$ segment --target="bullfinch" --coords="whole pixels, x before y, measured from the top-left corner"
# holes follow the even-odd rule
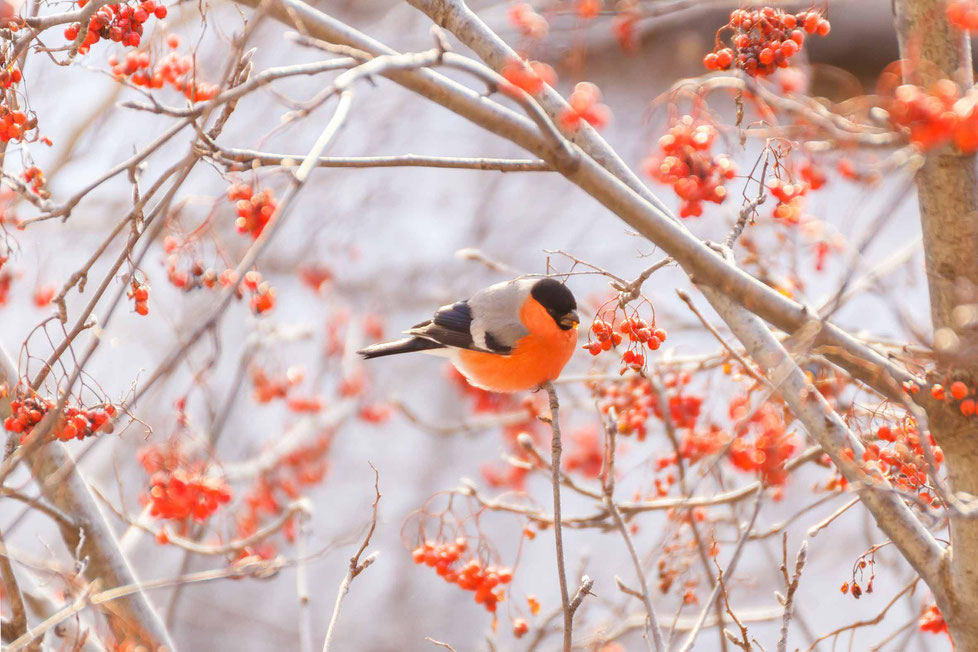
[[[440,307],[431,319],[405,331],[408,337],[370,346],[358,352],[366,359],[418,351],[447,355],[459,372],[474,386],[496,392],[513,392],[535,388],[558,377],[576,348],[579,320],[575,298],[567,287],[553,278],[530,278],[502,282],[480,291],[467,300]]]

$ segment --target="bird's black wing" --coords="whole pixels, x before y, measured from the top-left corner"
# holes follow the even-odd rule
[[[445,346],[476,351],[506,354],[510,352],[510,347],[501,344],[487,332],[485,336],[485,347],[474,340],[472,329],[472,311],[467,301],[460,301],[453,304],[444,306],[438,309],[431,320],[422,323],[407,331],[409,334],[435,342]]]

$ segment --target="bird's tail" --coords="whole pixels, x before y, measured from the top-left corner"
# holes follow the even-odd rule
[[[412,337],[407,337],[401,339],[372,345],[358,351],[358,353],[365,359],[369,359],[391,355],[435,349],[443,348],[443,345],[424,338]]]

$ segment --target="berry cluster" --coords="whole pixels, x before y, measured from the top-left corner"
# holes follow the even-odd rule
[[[741,424],[729,448],[729,458],[734,467],[742,471],[758,473],[765,485],[783,485],[787,480],[788,474],[784,466],[796,448],[796,441],[793,435],[787,432],[783,413],[769,402],[752,411],[749,397],[743,396],[734,399],[729,407],[730,418],[736,422],[748,421]],[[748,436],[752,431],[755,435],[752,440]]]
[[[621,11],[615,16],[611,23],[611,30],[622,51],[627,54],[632,54],[638,51],[639,47],[639,40],[636,32],[637,22],[642,17],[636,7],[628,10]]]
[[[947,18],[952,24],[960,29],[968,31],[978,31],[978,4],[973,0],[951,0],[946,7],[946,14]]]
[[[978,92],[972,89],[962,97],[959,86],[951,80],[943,79],[938,81],[927,91],[916,85],[904,84],[895,88],[887,107],[891,124],[906,131],[911,143],[925,151],[950,143],[963,153],[969,154],[978,151]]]
[[[253,270],[246,273],[242,281],[242,286],[252,293],[249,303],[251,309],[257,316],[273,309],[276,301],[276,293],[274,288],[267,282],[263,281],[260,272]]]
[[[948,634],[948,626],[941,612],[936,605],[930,605],[924,611],[920,618],[919,625],[919,630],[936,634]]]
[[[579,428],[570,434],[571,445],[564,456],[564,466],[568,472],[578,471],[585,476],[598,478],[603,468],[605,454],[601,432],[595,426]]]
[[[51,285],[37,287],[32,297],[32,300],[36,308],[43,308],[49,305],[55,296],[56,290],[55,286]]]
[[[694,561],[691,551],[697,547],[691,536],[687,542],[680,537],[685,530],[676,529],[673,540],[665,544],[662,549],[663,555],[657,563],[658,589],[664,594],[668,593],[675,583],[682,591],[682,601],[684,605],[698,604],[698,599],[695,592],[699,578],[689,577],[691,567]],[[672,520],[677,520],[681,523],[688,524],[691,519],[701,523],[705,518],[705,512],[698,510],[682,510],[680,519],[676,518],[677,512],[671,512]],[[715,555],[717,550],[715,542],[710,554]],[[675,582],[682,577],[690,578],[680,583]]]
[[[611,111],[607,105],[600,103],[601,93],[597,86],[589,82],[578,82],[568,100],[569,106],[558,115],[558,121],[565,130],[574,131],[580,128],[582,122],[586,122],[596,129],[600,129],[608,123],[611,117]]]
[[[518,58],[511,58],[502,68],[500,73],[506,81],[532,96],[538,95],[545,84],[552,86],[556,84],[557,77],[555,71],[550,65],[537,61],[524,61]],[[501,90],[512,96],[515,92],[502,86]]]
[[[286,404],[289,410],[299,413],[313,413],[320,412],[323,408],[323,401],[316,396],[298,395],[289,395],[293,388],[303,380],[304,375],[301,369],[296,367],[289,368],[284,377],[270,378],[261,367],[254,367],[251,372],[251,378],[254,389],[253,396],[254,400],[259,403],[267,403],[279,399],[287,399]],[[383,420],[378,415],[377,420]]]
[[[641,376],[633,376],[625,382],[610,382],[592,388],[598,400],[598,407],[603,414],[608,414],[613,408],[617,416],[617,429],[620,435],[627,435],[635,434],[639,441],[643,441],[647,435],[646,424],[650,414],[661,420],[664,416],[659,406],[659,399],[650,382]],[[683,390],[692,378],[687,374],[667,376],[663,383],[666,390],[676,390],[667,396],[666,402],[670,418],[677,429],[694,428],[698,419],[703,401],[702,397],[684,393]]]
[[[78,51],[83,54],[87,53],[92,45],[102,39],[106,39],[121,43],[126,46],[136,47],[140,45],[143,25],[152,15],[161,20],[167,16],[167,7],[152,0],[145,0],[135,7],[122,3],[105,5],[99,8],[89,20],[85,37]],[[82,27],[80,23],[74,23],[64,30],[64,37],[70,41],[75,41]],[[84,6],[88,0],[78,0],[79,6]]]
[[[460,588],[474,592],[475,603],[483,605],[489,613],[496,613],[497,604],[505,598],[502,588],[496,588],[511,582],[513,575],[511,569],[485,565],[479,559],[471,558],[459,568],[454,567],[468,547],[464,538],[459,538],[451,543],[441,543],[434,541],[428,541],[413,550],[412,556],[416,564],[424,564],[434,568],[439,575],[447,582],[457,584]]]
[[[919,433],[913,425],[906,424],[898,428],[893,428],[883,425],[876,430],[876,442],[867,443],[862,458],[862,468],[868,472],[877,472],[890,480],[895,487],[906,492],[916,494],[920,500],[936,508],[941,506],[940,499],[929,491],[926,471],[927,465]],[[934,442],[932,437],[928,434],[928,442],[938,465],[943,463],[944,456],[942,450]],[[847,457],[853,457],[852,449],[846,449],[845,453]],[[891,443],[890,447],[882,448],[880,442]]]
[[[162,88],[164,84],[168,84],[193,102],[206,101],[216,96],[219,90],[218,86],[198,80],[192,57],[171,52],[159,60],[151,67],[151,57],[148,51],[129,51],[122,62],[114,55],[109,58],[109,63],[115,76],[120,79],[128,77],[134,85],[152,89]],[[171,47],[179,47],[179,39],[173,40],[174,34],[167,40]]]
[[[178,468],[171,471],[157,471],[151,478],[148,496],[150,515],[155,518],[176,521],[185,521],[191,517],[197,522],[203,522],[222,505],[230,501],[231,491],[223,479],[205,476],[201,473]]]
[[[791,58],[799,52],[807,34],[829,35],[830,23],[815,11],[805,11],[794,15],[768,6],[757,9],[737,9],[732,12],[728,23],[719,31],[730,30],[732,34],[730,41],[732,47],[723,45],[718,33],[716,48],[704,58],[704,66],[710,70],[726,70],[735,66],[751,76],[765,77],[773,73],[779,68],[787,67]]]
[[[0,306],[4,305],[8,302],[12,284],[14,277],[14,275],[9,268],[0,270]]]
[[[116,414],[116,408],[109,403],[99,408],[87,409],[66,405],[62,416],[52,428],[52,436],[61,441],[80,440],[98,433],[111,431],[110,418]],[[22,435],[19,440],[23,443],[30,436],[34,428],[57,403],[50,400],[34,396],[30,396],[17,400],[11,401],[11,415],[5,419],[3,425],[6,430]]]
[[[575,12],[577,16],[585,20],[591,20],[598,17],[602,9],[603,0],[576,0],[575,7]]]
[[[529,630],[529,624],[525,618],[517,618],[513,620],[513,633],[516,638],[522,638]]]
[[[963,381],[953,381],[946,390],[942,384],[933,384],[930,391],[933,398],[940,401],[944,401],[951,405],[956,404],[962,415],[969,417],[974,416],[978,410],[978,404],[975,399],[976,391],[974,387],[971,387]],[[915,391],[912,387],[909,391],[915,394],[919,389]]]
[[[652,179],[671,186],[682,201],[679,215],[683,218],[702,215],[702,202],[707,201],[720,204],[727,198],[727,192],[724,183],[736,175],[736,167],[732,159],[725,155],[710,156],[710,151],[719,133],[713,125],[697,122],[691,115],[685,115],[673,124],[667,133],[658,140],[659,152],[645,160],[644,169]]]
[[[271,189],[264,189],[256,194],[250,185],[244,184],[233,184],[228,191],[228,199],[236,202],[237,218],[235,224],[239,233],[248,233],[253,238],[258,238],[276,210],[277,204]]]
[[[624,320],[615,328],[614,321],[617,311],[607,320],[597,316],[592,324],[589,335],[593,333],[596,339],[583,347],[594,356],[618,346],[627,335],[630,347],[622,354],[622,374],[628,367],[637,371],[644,367],[646,361],[644,351],[646,347],[652,351],[658,350],[668,335],[664,329],[655,329],[655,320],[650,324],[636,315]]]
[[[237,538],[245,538],[257,532],[263,520],[273,517],[281,512],[287,502],[295,501],[300,497],[302,488],[316,485],[322,482],[328,470],[327,457],[333,440],[329,434],[322,434],[310,443],[296,448],[281,458],[278,464],[259,477],[245,498],[243,508],[235,515],[236,533]],[[275,544],[267,540],[242,551],[242,557],[255,556],[270,560],[276,553]],[[290,519],[283,526],[283,535],[288,542],[294,542],[294,522]]]
[[[315,292],[319,292],[325,284],[334,279],[334,274],[331,268],[325,265],[319,264],[305,265],[299,269],[299,277],[301,282]]]
[[[251,371],[251,379],[254,390],[253,397],[255,401],[262,404],[286,397],[292,388],[303,380],[304,375],[301,369],[293,367],[288,369],[284,377],[271,379],[261,367],[254,367]]]
[[[46,179],[41,169],[36,166],[29,166],[23,172],[21,176],[32,192],[36,195],[42,198],[46,198],[50,197],[50,193],[46,189]]]
[[[126,295],[134,301],[134,309],[137,314],[145,316],[148,312],[149,285],[145,283],[140,283],[134,277],[131,282],[131,286]]]
[[[22,81],[22,73],[19,67],[15,64],[12,63],[1,68],[0,69],[0,84],[5,90]]]
[[[808,182],[802,181],[795,183],[787,183],[778,178],[771,178],[767,184],[768,189],[778,201],[773,213],[774,217],[789,224],[798,224],[801,219],[801,215],[804,205],[803,198],[811,188]]]
[[[508,7],[507,16],[509,23],[519,30],[524,37],[535,39],[541,39],[547,35],[549,28],[547,20],[539,14],[526,2],[515,2]]]
[[[30,118],[22,111],[12,111],[5,106],[0,106],[0,137],[0,141],[7,142],[11,141],[20,142],[30,130],[36,128],[36,120]],[[35,194],[41,194],[36,189]],[[20,74],[18,69],[17,74]],[[43,181],[43,174],[41,177]]]

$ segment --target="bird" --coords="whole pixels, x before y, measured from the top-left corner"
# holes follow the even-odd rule
[[[419,351],[447,356],[471,385],[488,391],[509,393],[538,388],[547,382],[557,379],[576,348],[580,321],[573,293],[562,283],[551,277],[519,278],[493,285],[474,294],[469,299],[455,302],[438,308],[432,318],[404,332],[407,337],[366,347],[357,352],[365,359]]]

